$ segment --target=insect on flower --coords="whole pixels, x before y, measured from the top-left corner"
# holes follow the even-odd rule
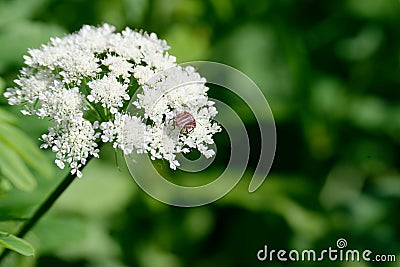
[[[194,117],[189,112],[185,111],[184,112],[178,113],[174,118],[174,120],[177,126],[180,128],[181,132],[186,133],[186,134],[191,132],[196,126],[196,122]]]

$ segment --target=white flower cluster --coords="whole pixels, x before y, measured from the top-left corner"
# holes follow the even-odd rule
[[[168,160],[172,169],[179,165],[175,158],[176,153],[189,152],[189,148],[195,148],[208,158],[215,153],[207,147],[213,143],[212,136],[221,129],[212,120],[217,113],[213,102],[208,100],[206,82],[192,67],[183,68],[177,65],[174,57],[168,54],[169,47],[164,40],[158,39],[155,33],[149,34],[127,28],[118,34],[113,26],[106,24],[99,27],[85,26],[77,32],[60,38],[52,38],[49,43],[37,49],[29,49],[29,55],[24,57],[26,66],[21,70],[15,88],[8,88],[4,95],[11,105],[23,105],[22,113],[26,115],[36,115],[41,118],[50,118],[55,124],[49,128],[49,133],[42,136],[43,148],[51,148],[56,154],[55,164],[63,169],[67,163],[72,173],[81,176],[80,170],[90,157],[98,157],[98,143],[103,142],[111,142],[115,148],[120,148],[126,155],[135,151],[139,153],[150,153],[152,158]],[[183,131],[175,121],[175,116],[182,112],[188,112],[196,126],[191,132]],[[126,110],[131,100],[137,110],[141,110],[143,115],[131,115]],[[136,93],[137,98],[132,100],[134,93],[139,89],[140,93]]]
[[[208,100],[207,93],[208,88],[205,86],[206,80],[199,75],[193,67],[182,68],[181,66],[175,66],[156,75],[142,86],[144,92],[139,92],[137,100],[132,103],[139,109],[143,109],[145,118],[150,120],[152,124],[148,131],[150,135],[149,151],[152,158],[167,159],[170,163],[170,167],[174,170],[179,163],[175,158],[176,153],[185,153],[189,152],[189,148],[197,148],[204,156],[208,158],[214,155],[214,150],[208,149],[208,145],[213,144],[212,136],[220,130],[220,126],[212,122],[212,118],[218,113],[214,106],[214,102]],[[174,117],[183,112],[188,112],[194,119],[196,126],[190,134],[182,134],[182,130],[177,127]]]

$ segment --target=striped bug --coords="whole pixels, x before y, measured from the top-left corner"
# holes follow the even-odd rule
[[[189,112],[185,111],[179,113],[174,117],[174,121],[175,123],[183,133],[190,133],[196,126],[196,121],[194,117]]]

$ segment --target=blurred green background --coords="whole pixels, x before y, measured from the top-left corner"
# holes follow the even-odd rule
[[[116,166],[112,147],[104,147],[100,159],[93,160],[84,171],[84,178],[74,182],[51,210],[26,238],[36,249],[36,257],[11,256],[7,259],[10,266],[154,267],[267,266],[400,266],[400,222],[398,218],[400,207],[400,2],[396,0],[332,0],[328,1],[292,0],[273,1],[263,0],[117,0],[63,0],[0,0],[0,91],[13,85],[28,48],[45,43],[53,36],[61,36],[79,29],[84,24],[98,25],[105,22],[115,25],[119,31],[127,26],[156,33],[167,41],[178,61],[205,60],[217,61],[237,68],[254,80],[268,100],[275,117],[278,141],[275,160],[268,178],[260,189],[253,194],[248,193],[249,176],[257,160],[256,155],[251,158],[248,173],[236,188],[225,197],[209,205],[191,209],[171,207],[155,201],[138,188],[124,166],[123,157],[118,158],[121,171]],[[66,173],[53,167],[54,154],[48,151],[38,152],[39,138],[47,129],[47,121],[22,116],[17,108],[8,106],[2,95],[0,101],[0,140],[3,144],[0,157],[0,230],[15,233],[20,223],[17,219],[26,218]],[[336,248],[337,238],[346,238],[349,249],[370,250],[375,254],[396,254],[398,263],[336,262],[313,263],[259,262],[255,254],[266,245],[271,249],[325,249],[330,246]],[[257,149],[257,126],[245,103],[233,99],[231,104],[243,119],[253,141],[252,148]],[[12,182],[12,173],[7,168],[7,160],[14,162],[11,166],[26,178],[25,183]],[[220,154],[227,145],[225,136],[217,137]],[[212,166],[217,172],[225,166],[218,161]],[[216,98],[224,99],[224,94],[214,94]],[[180,172],[176,179],[187,177]]]

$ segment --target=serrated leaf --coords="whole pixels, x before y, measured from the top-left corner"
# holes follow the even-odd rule
[[[11,234],[4,232],[0,232],[0,245],[6,248],[10,249],[19,253],[25,256],[30,256],[34,255],[34,248],[26,241]]]
[[[26,166],[16,152],[11,149],[1,142],[0,143],[0,168],[2,175],[8,179],[18,188],[25,191],[32,191],[36,186],[36,181]]]
[[[0,142],[3,141],[7,146],[13,150],[30,166],[34,169],[42,176],[47,178],[52,176],[52,167],[49,163],[48,159],[44,155],[37,146],[25,133],[14,127],[10,125],[4,124],[0,124]]]

